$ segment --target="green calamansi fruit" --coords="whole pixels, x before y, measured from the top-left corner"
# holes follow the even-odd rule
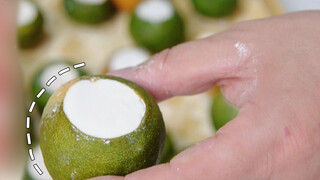
[[[211,113],[213,124],[216,130],[220,129],[223,126],[230,121],[236,117],[238,113],[238,109],[233,105],[225,99],[220,90],[215,94],[215,96],[213,100],[211,111]]]
[[[43,35],[43,24],[44,22],[42,14],[37,6],[33,2],[24,0],[20,0],[22,1],[19,1],[18,16],[18,27],[17,31],[18,39],[18,43],[21,48],[26,48],[34,46],[40,40],[42,35]]]
[[[173,142],[170,135],[167,132],[166,139],[163,152],[162,155],[162,157],[160,163],[166,163],[170,161],[176,154],[176,153]]]
[[[65,9],[68,15],[73,19],[79,22],[89,24],[97,24],[102,22],[108,19],[112,16],[113,16],[116,10],[111,0],[64,0],[64,3]]]
[[[43,160],[42,152],[41,151],[40,146],[38,143],[34,148],[30,148],[29,151],[29,155],[28,160],[26,166],[26,168],[24,172],[23,180],[48,180],[52,179],[52,178],[47,170]],[[42,174],[40,175],[36,170],[34,166],[36,163],[41,170]],[[32,160],[29,158],[33,157],[34,159]],[[33,155],[30,156],[30,153],[31,154]]]
[[[163,149],[166,134],[163,119],[161,113],[157,104],[151,95],[139,86],[131,82],[117,77],[107,76],[84,76],[69,82],[63,86],[51,96],[46,106],[42,117],[41,126],[41,137],[40,142],[45,164],[53,179],[86,179],[98,176],[107,175],[125,175],[140,169],[149,167],[158,163]]]
[[[138,5],[131,19],[130,30],[132,36],[136,43],[146,48],[155,53],[167,48],[174,46],[184,41],[184,24],[181,17],[176,11],[174,7],[170,1],[166,0],[154,0],[150,1],[145,1]]]
[[[222,17],[230,15],[236,9],[237,5],[237,0],[192,0],[195,8],[197,11],[204,15],[212,17]]]
[[[65,83],[73,79],[77,78],[81,76],[86,75],[86,72],[81,69],[76,69],[75,71],[72,67],[72,63],[68,61],[64,60],[60,60],[58,61],[54,61],[44,65],[36,72],[33,78],[32,85],[32,93],[33,97],[36,101],[37,107],[41,114],[48,100],[53,93],[60,87]],[[49,86],[47,86],[47,83],[54,75],[57,79]],[[58,72],[68,67],[69,67],[70,71],[65,73],[61,75],[57,74],[60,73]],[[37,97],[40,92],[41,95],[41,91],[44,87],[45,91],[39,98]]]

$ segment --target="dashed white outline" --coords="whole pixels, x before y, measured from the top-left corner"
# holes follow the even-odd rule
[[[76,64],[72,67],[74,67],[74,69],[80,68],[85,66],[86,65],[85,62],[83,62],[81,63]]]
[[[42,88],[39,93],[38,93],[36,97],[39,99],[43,94],[46,90],[45,88]]]
[[[59,75],[61,76],[65,73],[69,72],[71,69],[68,67],[67,67],[63,69],[58,72]]]
[[[28,152],[29,150],[29,156],[31,161],[34,161],[35,159],[33,152],[33,149],[31,148],[29,148]]]
[[[48,86],[50,86],[57,78],[58,77],[54,76],[50,78],[46,84]]]
[[[71,70],[68,66],[57,73],[61,76],[66,73],[70,71]],[[85,62],[83,62],[81,63],[75,64],[73,65],[74,69],[77,69],[86,66]],[[33,149],[31,148],[28,149],[29,153],[29,156],[32,162],[33,161],[35,160],[35,157],[33,153]],[[34,169],[37,171],[39,175],[42,175],[43,173],[39,166],[37,164],[33,164]],[[46,85],[49,86],[56,80],[58,79],[56,78],[58,77],[54,76],[47,81]],[[30,123],[31,119],[30,116],[27,116],[26,121],[26,128],[29,129],[30,127]],[[36,97],[39,99],[43,94],[46,90],[45,88],[42,88],[39,93],[38,93]],[[32,112],[36,104],[35,100],[34,102],[33,100],[32,103],[29,109],[29,113],[33,113]],[[31,135],[29,132],[25,135],[27,135],[27,144],[30,145],[31,145]]]
[[[27,141],[28,145],[31,145],[31,137],[30,133],[27,133]]]
[[[34,102],[36,101],[33,101],[29,109],[29,113],[33,113],[32,112],[36,103]]]
[[[26,120],[27,120],[26,123],[26,128],[29,129],[30,127],[30,117],[28,116]]]
[[[43,174],[43,173],[39,166],[36,164],[33,165],[33,166],[40,176],[41,175]]]

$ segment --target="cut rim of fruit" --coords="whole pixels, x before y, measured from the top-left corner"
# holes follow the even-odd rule
[[[108,1],[109,0],[74,0],[77,2],[82,4],[91,5],[100,5]]]
[[[136,66],[146,61],[147,61],[150,56],[150,54],[145,50],[141,48],[135,47],[129,47],[116,51],[118,52],[115,52],[111,59],[109,67],[110,71],[113,71],[125,68]]]
[[[46,87],[46,90],[50,93],[52,94],[53,93],[64,84],[67,82],[76,78],[79,77],[79,73],[75,70],[72,70],[64,74],[60,77],[58,77],[58,72],[70,65],[63,63],[59,63],[57,64],[50,65],[50,66],[45,68],[41,74],[40,81],[42,87]],[[45,85],[47,84],[47,83],[54,75],[56,76],[56,80],[50,84],[50,86]]]
[[[166,0],[153,0],[149,1],[146,1],[139,4],[136,10],[136,13],[139,18],[148,22],[153,23],[160,23],[166,21],[174,16],[174,8],[170,1]]]
[[[18,18],[17,22],[19,27],[20,27],[33,23],[36,19],[38,14],[38,10],[34,3],[28,1],[23,0],[19,2],[18,11]]]
[[[81,80],[72,85],[68,90],[63,101],[63,110],[66,116],[73,126],[74,126],[82,132],[93,137],[105,139],[110,139],[120,137],[128,134],[136,130],[140,126],[141,122],[145,115],[146,109],[146,105],[144,101],[135,91],[135,90],[124,84],[118,81],[110,79],[101,79],[93,81],[85,80]]]

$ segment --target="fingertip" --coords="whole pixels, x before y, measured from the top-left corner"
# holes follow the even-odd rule
[[[115,71],[111,72],[110,72],[106,75],[109,75],[119,77],[133,82],[139,85],[145,89],[147,91],[154,97],[156,101],[160,101],[168,98],[172,96],[167,91],[163,91],[162,87],[162,83],[161,76],[153,76],[148,72],[148,68],[151,68],[149,63],[151,62],[149,60],[148,62],[135,67],[132,67]]]

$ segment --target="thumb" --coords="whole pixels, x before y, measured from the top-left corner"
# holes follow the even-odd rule
[[[199,179],[197,180],[214,179],[258,179],[253,177],[259,177],[258,175],[266,173],[270,170],[267,166],[269,157],[264,155],[268,153],[269,147],[272,145],[271,141],[267,140],[262,141],[264,135],[269,129],[263,128],[257,124],[252,123],[255,119],[252,112],[247,111],[239,114],[239,116],[230,123],[220,129],[216,136],[209,138],[186,150],[177,155],[168,163],[154,166],[134,172],[124,177],[107,176],[95,178],[91,180],[160,180],[168,179],[183,180]],[[246,143],[242,143],[245,139]]]
[[[234,42],[226,40],[227,39],[223,33],[218,36],[213,36],[207,39],[199,40],[182,44],[171,49],[166,50],[152,57],[146,62],[138,66],[125,69],[109,73],[109,75],[118,76],[132,81],[142,86],[154,96],[156,100],[160,101],[174,96],[185,95],[190,95],[200,93],[210,89],[215,84],[220,80],[232,78],[234,74],[239,66],[237,62],[239,55],[236,48],[234,48]]]

